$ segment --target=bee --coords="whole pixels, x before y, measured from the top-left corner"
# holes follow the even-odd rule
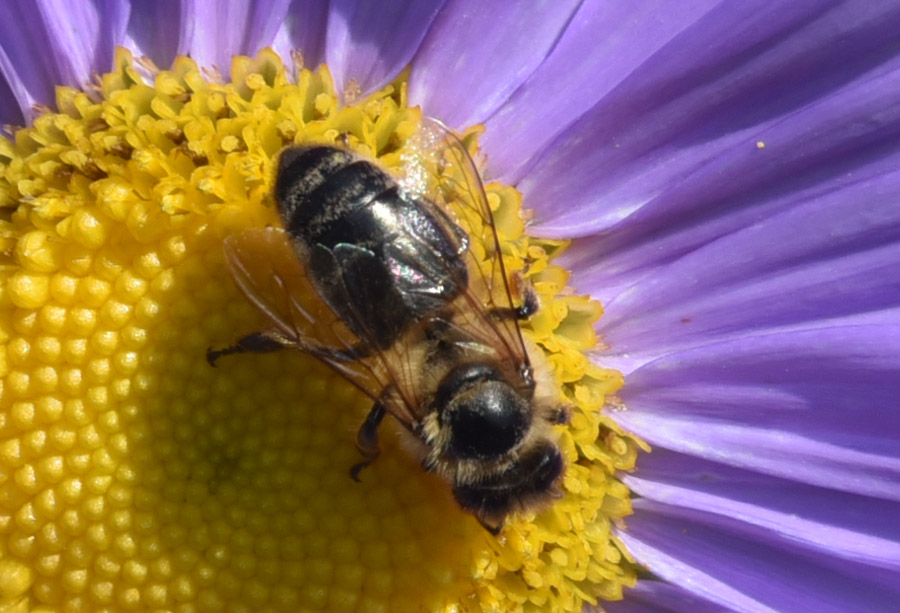
[[[518,321],[529,318],[540,307],[534,288],[522,281],[518,307],[514,304],[492,215],[478,171],[461,140],[436,120],[425,120],[406,160],[407,186],[376,164],[344,148],[329,145],[289,146],[278,157],[273,196],[283,227],[257,228],[227,237],[224,243],[227,264],[240,290],[266,315],[272,326],[206,355],[211,365],[226,354],[297,349],[320,359],[374,400],[373,405],[358,431],[356,443],[363,460],[349,470],[354,479],[379,456],[378,428],[388,413],[399,422],[423,468],[447,481],[458,504],[496,536],[509,513],[541,507],[560,495],[557,487],[566,467],[551,426],[568,423],[568,411],[557,399],[542,352],[523,338]],[[478,257],[462,221],[487,239]],[[426,185],[446,176],[452,198]]]

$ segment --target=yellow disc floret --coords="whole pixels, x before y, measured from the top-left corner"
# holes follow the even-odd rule
[[[222,239],[232,232],[275,222],[270,193],[276,155],[287,143],[342,141],[391,165],[421,118],[419,109],[407,108],[403,80],[352,106],[341,106],[326,68],[289,74],[273,51],[234,59],[230,84],[214,83],[185,57],[145,85],[130,54],[119,51],[116,72],[104,75],[97,92],[57,89],[58,113],[45,113],[8,141],[0,138],[0,278],[0,611],[550,611],[580,611],[584,602],[620,598],[622,586],[634,584],[633,566],[611,534],[611,524],[631,512],[627,489],[612,475],[633,466],[638,445],[600,412],[606,398],[622,385],[621,375],[592,364],[583,353],[596,343],[592,327],[601,311],[599,304],[566,292],[567,273],[550,261],[565,245],[527,237],[519,193],[507,186],[487,185],[509,273],[526,275],[540,293],[543,307],[524,330],[545,352],[574,415],[560,442],[567,462],[563,497],[538,515],[512,517],[498,539],[457,507],[446,484],[426,473],[399,448],[389,426],[382,435],[384,451],[359,484],[350,479],[348,469],[359,461],[353,434],[369,408],[367,399],[325,366],[298,352],[244,356],[209,367],[205,351],[262,327],[263,319],[238,291],[223,262]],[[465,135],[473,148],[478,131]]]

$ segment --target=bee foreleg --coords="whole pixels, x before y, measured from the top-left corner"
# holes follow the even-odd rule
[[[277,351],[291,346],[290,342],[275,331],[261,331],[243,337],[234,344],[225,348],[214,350],[211,347],[207,349],[207,360],[211,366],[215,367],[218,359],[223,356],[238,353],[250,352],[255,353],[267,353]]]
[[[373,406],[357,433],[357,447],[365,458],[365,460],[353,466],[350,471],[350,475],[355,481],[359,481],[359,474],[361,470],[370,464],[377,458],[380,453],[380,447],[378,441],[378,429],[386,413],[386,409],[383,401],[379,400]],[[386,388],[382,395],[383,398],[390,388]]]

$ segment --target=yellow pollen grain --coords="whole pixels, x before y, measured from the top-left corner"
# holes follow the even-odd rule
[[[403,79],[352,106],[341,107],[327,69],[297,71],[295,82],[272,50],[234,59],[229,83],[211,83],[190,59],[179,58],[151,84],[143,83],[128,52],[118,52],[115,71],[102,76],[99,101],[71,88],[57,88],[57,113],[47,113],[0,146],[0,218],[5,244],[0,301],[0,432],[0,611],[580,611],[583,603],[616,598],[635,581],[634,567],[609,527],[630,513],[628,493],[612,472],[632,468],[639,442],[619,430],[600,410],[622,383],[621,374],[593,365],[581,353],[596,344],[592,326],[603,310],[587,298],[564,295],[568,274],[550,261],[565,245],[527,237],[520,194],[507,185],[487,186],[507,269],[528,276],[545,305],[524,331],[546,351],[562,394],[573,406],[572,425],[559,429],[568,467],[561,499],[541,513],[511,518],[498,540],[456,506],[448,486],[423,471],[398,445],[395,424],[384,425],[381,458],[354,483],[347,472],[359,459],[353,436],[371,403],[321,363],[298,353],[232,356],[210,368],[205,351],[263,326],[263,319],[239,293],[224,264],[222,238],[241,229],[276,223],[271,200],[273,161],[282,147],[293,142],[344,142],[395,167],[422,114],[406,105]],[[467,131],[464,142],[475,151],[479,130]]]

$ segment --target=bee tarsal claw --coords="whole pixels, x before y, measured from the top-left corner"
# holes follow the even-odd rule
[[[357,482],[361,482],[360,475],[359,477],[361,471],[368,466],[370,462],[361,462],[355,465],[351,468],[349,472],[352,479]]]
[[[223,352],[218,350],[213,350],[212,347],[208,347],[206,354],[206,359],[209,365],[214,368],[217,367],[216,362]]]

